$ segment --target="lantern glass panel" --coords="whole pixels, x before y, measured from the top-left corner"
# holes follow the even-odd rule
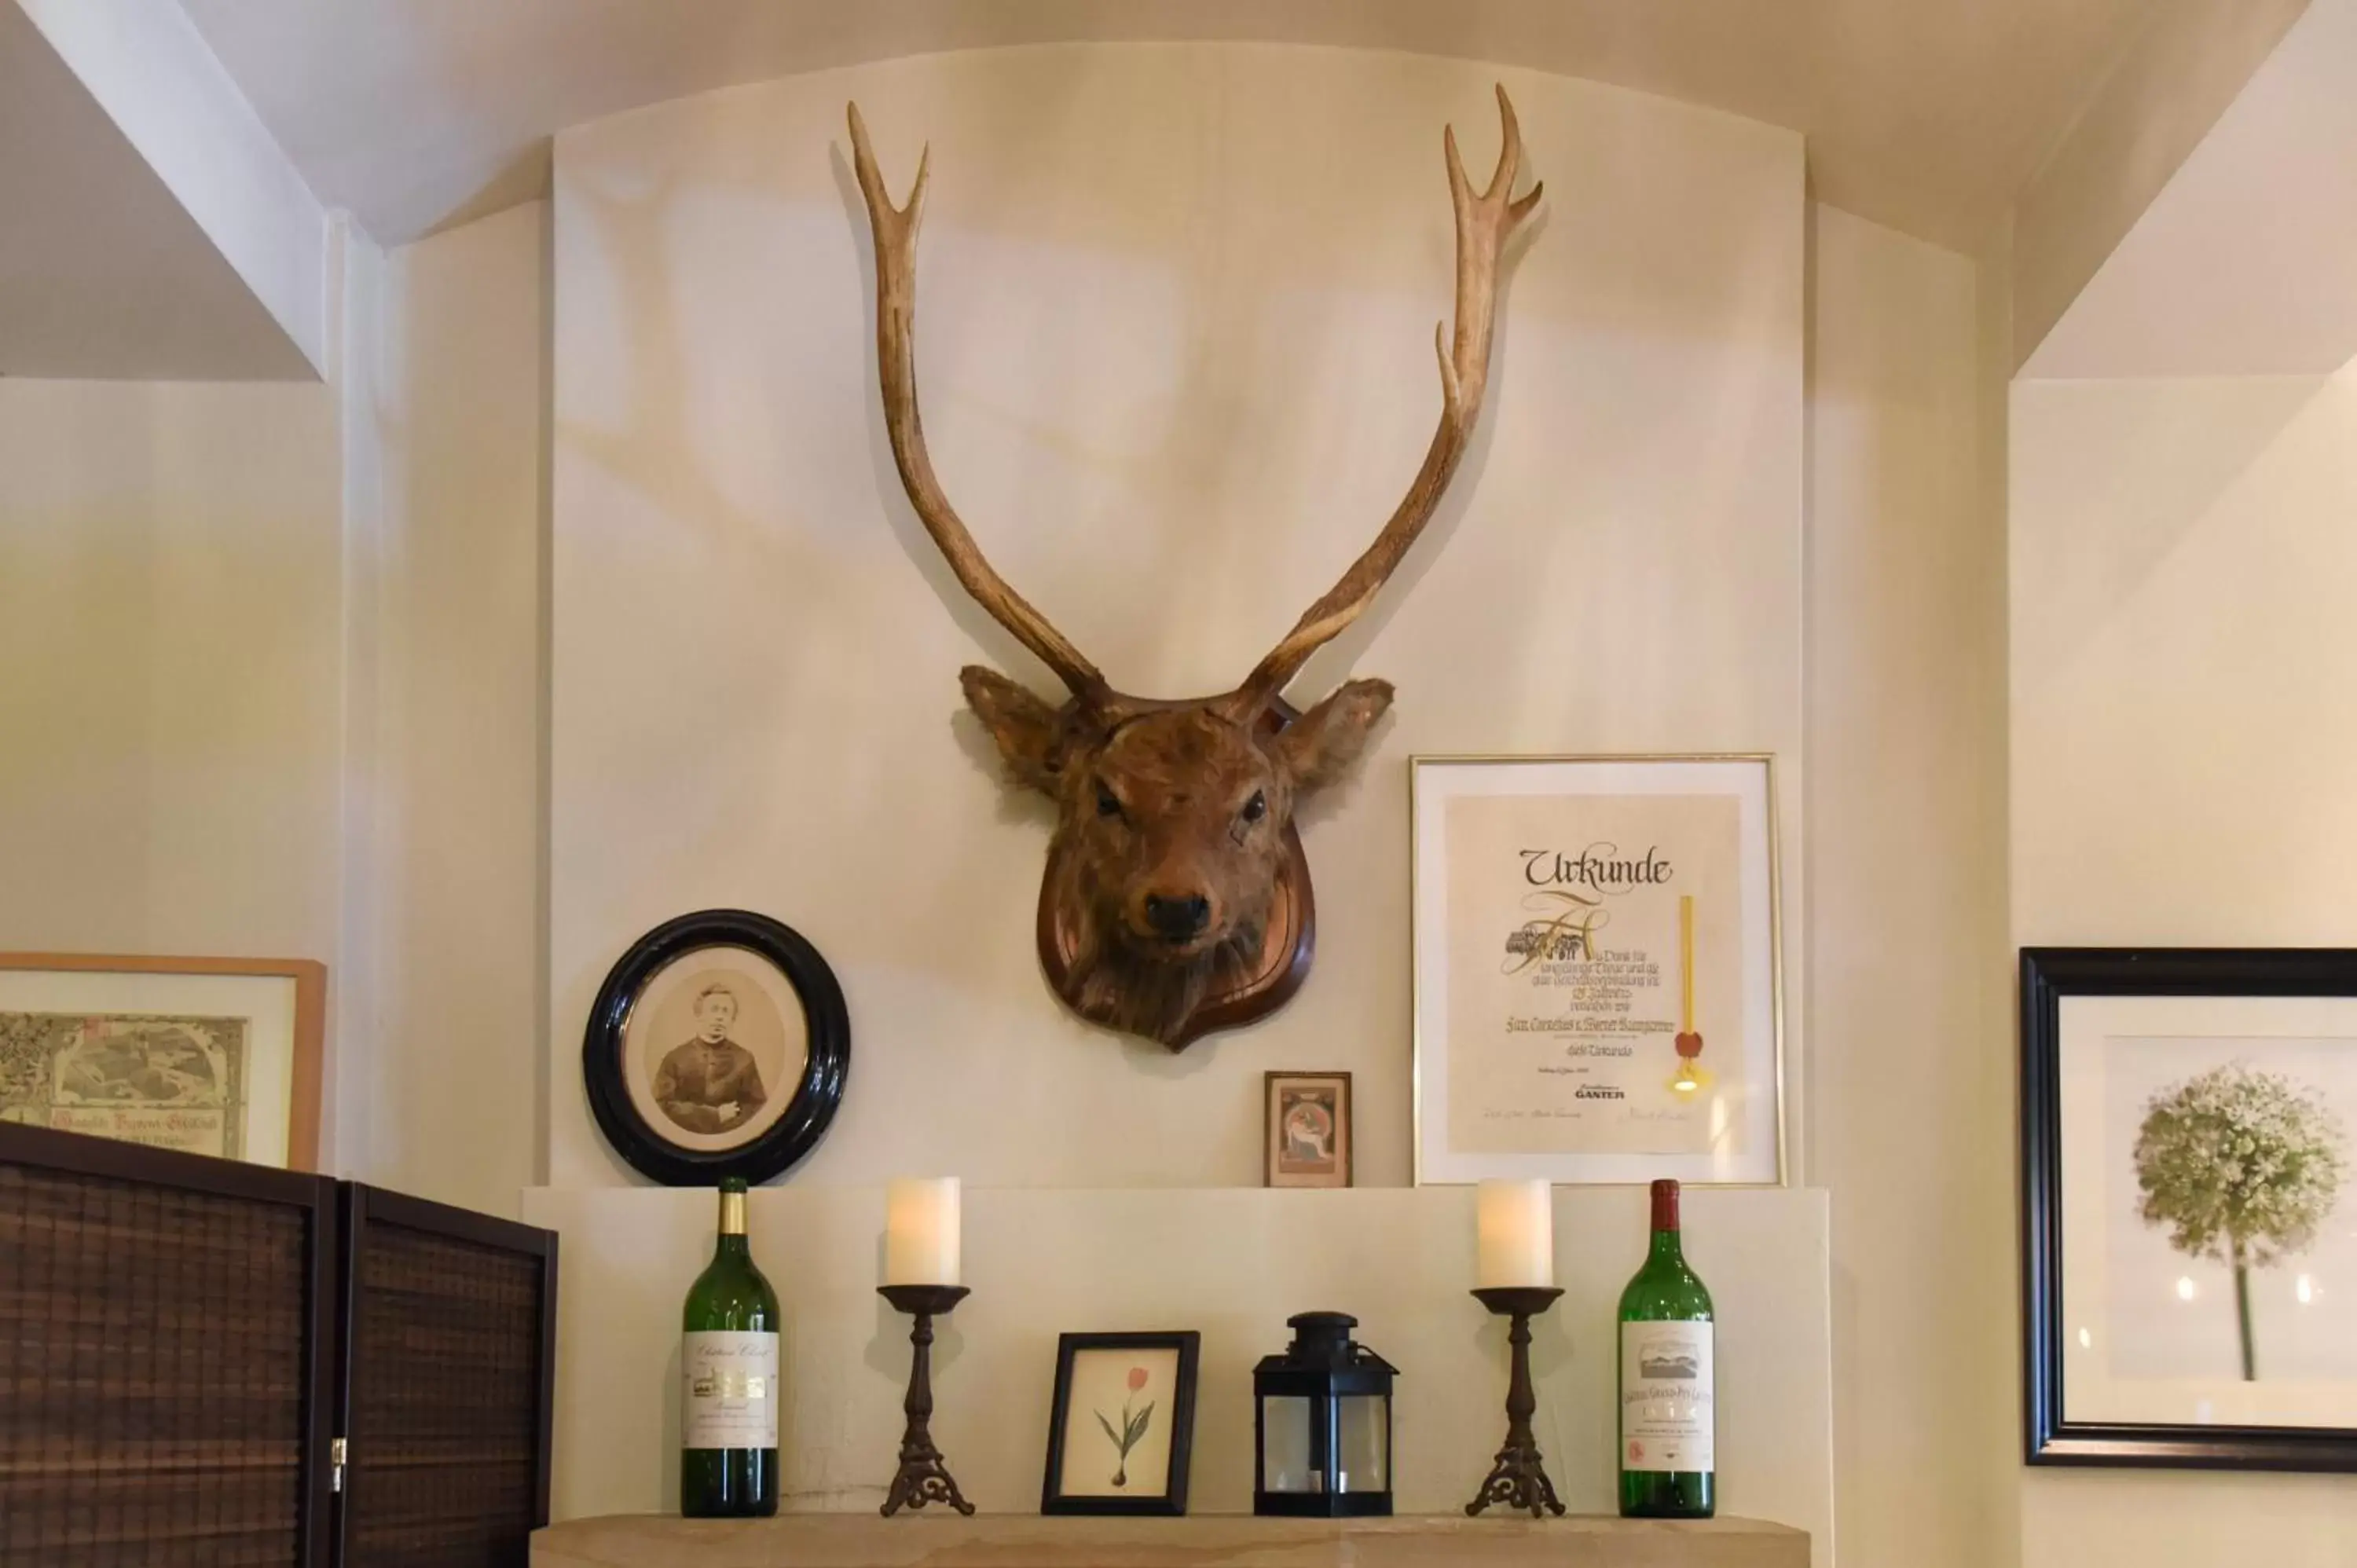
[[[1312,1400],[1307,1397],[1266,1396],[1263,1397],[1263,1466],[1262,1489],[1270,1493],[1310,1494],[1322,1488],[1312,1466]]]
[[[1335,1490],[1339,1492],[1383,1491],[1391,1487],[1388,1466],[1388,1398],[1379,1395],[1344,1395],[1337,1398],[1338,1456]]]

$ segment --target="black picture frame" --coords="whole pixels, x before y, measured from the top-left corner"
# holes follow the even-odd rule
[[[1200,1341],[1198,1330],[1152,1332],[1070,1333],[1060,1334],[1049,1416],[1046,1464],[1040,1508],[1041,1514],[1126,1517],[1173,1517],[1186,1514]],[[1066,1443],[1064,1414],[1071,1397],[1075,1359],[1081,1352],[1123,1350],[1177,1351],[1176,1388],[1170,1415],[1170,1462],[1166,1490],[1159,1495],[1119,1498],[1065,1496],[1060,1489]]]
[[[2357,950],[2312,949],[2138,949],[2032,948],[2019,954],[2025,1459],[2029,1465],[2343,1473],[2357,1471],[2357,1428],[2072,1423],[2064,1416],[2061,1061],[2061,1001],[2071,995],[2357,997]]]
[[[836,977],[814,947],[795,930],[772,918],[743,909],[715,908],[681,915],[653,929],[636,941],[609,972],[591,1007],[583,1047],[583,1077],[595,1120],[609,1144],[638,1172],[663,1185],[710,1187],[731,1176],[757,1185],[776,1178],[809,1155],[821,1143],[840,1105],[847,1080],[852,1036],[845,998]],[[631,1012],[649,982],[673,961],[701,948],[747,949],[773,965],[789,982],[803,1010],[809,1049],[804,1069],[787,1110],[759,1137],[738,1147],[722,1150],[698,1149],[678,1143],[645,1120],[633,1101],[625,1080],[623,1058]]]

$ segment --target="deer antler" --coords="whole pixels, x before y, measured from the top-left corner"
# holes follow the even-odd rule
[[[1511,198],[1522,152],[1517,118],[1502,85],[1496,89],[1502,125],[1501,149],[1489,189],[1475,196],[1461,163],[1452,127],[1445,131],[1444,141],[1457,227],[1457,278],[1453,347],[1435,329],[1444,401],[1439,422],[1425,458],[1402,502],[1372,544],[1253,671],[1232,698],[1232,711],[1248,718],[1287,684],[1316,650],[1349,627],[1372,602],[1426,526],[1470,440],[1485,394],[1494,315],[1497,265],[1504,242],[1542,198],[1543,182],[1518,200]]]
[[[892,206],[856,102],[847,110],[856,175],[869,213],[874,240],[877,293],[877,347],[883,410],[895,462],[912,507],[963,587],[995,619],[1049,666],[1076,696],[1097,698],[1107,694],[1103,676],[1083,655],[993,569],[949,501],[931,467],[921,426],[913,359],[914,250],[925,190],[930,149],[923,155],[905,209]]]

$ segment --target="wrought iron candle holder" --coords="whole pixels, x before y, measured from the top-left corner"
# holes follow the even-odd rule
[[[1537,1405],[1529,1369],[1530,1319],[1549,1310],[1564,1292],[1555,1287],[1490,1287],[1471,1292],[1492,1314],[1510,1317],[1511,1376],[1506,1403],[1508,1433],[1491,1470],[1465,1512],[1475,1517],[1494,1503],[1540,1518],[1547,1509],[1559,1516],[1566,1512],[1548,1477],[1530,1423]]]
[[[933,1317],[947,1316],[970,1292],[962,1285],[900,1284],[881,1286],[879,1292],[896,1310],[912,1316],[912,1366],[904,1407],[907,1423],[899,1451],[899,1468],[880,1513],[888,1518],[904,1507],[919,1511],[931,1503],[942,1503],[967,1516],[976,1510],[963,1496],[929,1432],[933,1405],[930,1379],[930,1352],[933,1340]]]

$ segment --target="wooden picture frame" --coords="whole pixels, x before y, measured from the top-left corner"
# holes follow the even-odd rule
[[[1264,1186],[1270,1187],[1340,1188],[1354,1186],[1355,1133],[1351,1073],[1345,1071],[1308,1072],[1272,1070],[1264,1075]]]
[[[1040,1510],[1043,1515],[1178,1516],[1186,1514],[1200,1340],[1199,1331],[1068,1333],[1060,1336]],[[1157,1464],[1158,1476],[1129,1475],[1134,1465]],[[1150,1478],[1161,1483],[1151,1490],[1130,1490]],[[1099,1478],[1105,1466],[1115,1466],[1111,1477]],[[1128,1444],[1122,1442],[1121,1430],[1132,1433]]]
[[[2357,1259],[2357,950],[2025,949],[2019,959],[2025,1459],[2030,1465],[2331,1472],[2357,1472],[2357,1398],[2351,1395],[2357,1294],[2337,1287]],[[2212,1167],[2222,1129],[2234,1134],[2227,1162]],[[2268,1230],[2266,1238],[2233,1235],[2236,1222]],[[2267,1146],[2255,1160],[2245,1135]]]
[[[0,1118],[307,1173],[317,1170],[328,970],[313,960],[0,952]]]
[[[757,1185],[782,1174],[813,1150],[830,1127],[845,1091],[852,1045],[847,1008],[835,974],[810,941],[772,917],[738,909],[706,909],[667,920],[634,942],[608,975],[592,1006],[583,1046],[584,1082],[594,1117],[610,1145],[637,1171],[664,1185],[710,1187],[731,1176]],[[729,1018],[717,1017],[725,997]]]

